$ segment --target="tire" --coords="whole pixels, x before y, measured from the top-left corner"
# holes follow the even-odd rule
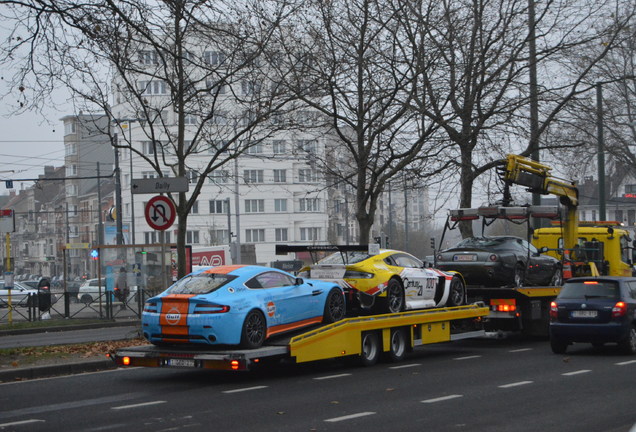
[[[88,305],[93,302],[93,297],[88,294],[83,294],[80,299],[80,301],[86,305]]]
[[[265,340],[267,327],[265,317],[260,311],[252,310],[247,315],[243,324],[241,335],[241,347],[248,349],[259,348]]]
[[[388,359],[392,362],[400,362],[405,358],[406,354],[410,347],[408,343],[407,330],[403,328],[397,328],[391,330],[390,341],[390,349],[388,355]]]
[[[376,332],[364,332],[362,336],[361,346],[360,363],[363,366],[371,366],[377,363],[381,353],[380,339]]]
[[[561,286],[563,285],[563,281],[562,268],[558,267],[552,277],[549,283],[550,286]]]
[[[512,287],[515,288],[521,287],[523,286],[524,276],[525,272],[522,264],[518,263],[515,267],[514,272],[512,284]]]
[[[327,324],[336,322],[344,318],[346,313],[346,308],[344,296],[340,288],[333,288],[329,293],[326,300],[324,309],[323,318],[323,323]]]
[[[448,306],[460,306],[465,303],[466,293],[466,288],[464,283],[462,279],[458,275],[454,275],[450,283],[450,287],[449,294],[447,302]]]
[[[550,343],[552,351],[555,354],[563,354],[565,353],[567,349],[568,343],[553,337],[550,338]]]
[[[397,313],[401,312],[405,310],[405,292],[401,282],[396,279],[391,279],[388,284],[387,291],[385,313]]]
[[[631,326],[629,334],[627,338],[619,342],[619,349],[625,354],[631,355],[636,354],[636,326]]]

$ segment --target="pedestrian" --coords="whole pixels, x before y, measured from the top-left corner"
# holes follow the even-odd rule
[[[117,276],[114,291],[115,289],[115,295],[119,300],[122,303],[120,307],[121,309],[125,309],[129,293],[126,270],[125,267],[121,267],[118,275]]]

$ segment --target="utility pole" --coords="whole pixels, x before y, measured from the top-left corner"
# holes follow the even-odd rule
[[[117,134],[115,133],[113,137],[114,144],[113,146],[114,150],[115,166],[115,196],[116,218],[116,227],[117,231],[116,236],[116,244],[121,246],[124,242],[123,241],[122,212],[121,205],[122,205],[121,188],[120,172],[119,161],[119,151],[116,146],[118,142]]]
[[[596,82],[596,89],[597,115],[597,144],[598,180],[599,221],[606,221],[605,184],[605,158],[604,151],[603,118],[602,83]]]

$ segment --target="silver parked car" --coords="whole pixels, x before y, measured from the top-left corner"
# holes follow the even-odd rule
[[[9,301],[9,293],[11,297],[11,305],[14,307],[23,307],[32,306],[33,302],[37,301],[36,297],[38,293],[38,289],[33,289],[18,282],[14,282],[11,290],[5,289],[5,280],[0,280],[0,307],[8,307]]]

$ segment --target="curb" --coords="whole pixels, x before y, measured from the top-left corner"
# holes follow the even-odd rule
[[[0,371],[0,382],[7,382],[58,376],[63,375],[69,375],[81,373],[115,369],[118,367],[112,360],[105,360],[100,359],[96,360],[76,363],[70,363],[46,366],[40,366],[29,368],[19,368],[12,370],[8,370]]]
[[[131,320],[129,321],[109,321],[96,323],[78,324],[63,326],[42,327],[8,330],[0,330],[0,337],[3,336],[40,333],[56,332],[91,329],[100,328],[113,327],[140,326],[140,320]]]

